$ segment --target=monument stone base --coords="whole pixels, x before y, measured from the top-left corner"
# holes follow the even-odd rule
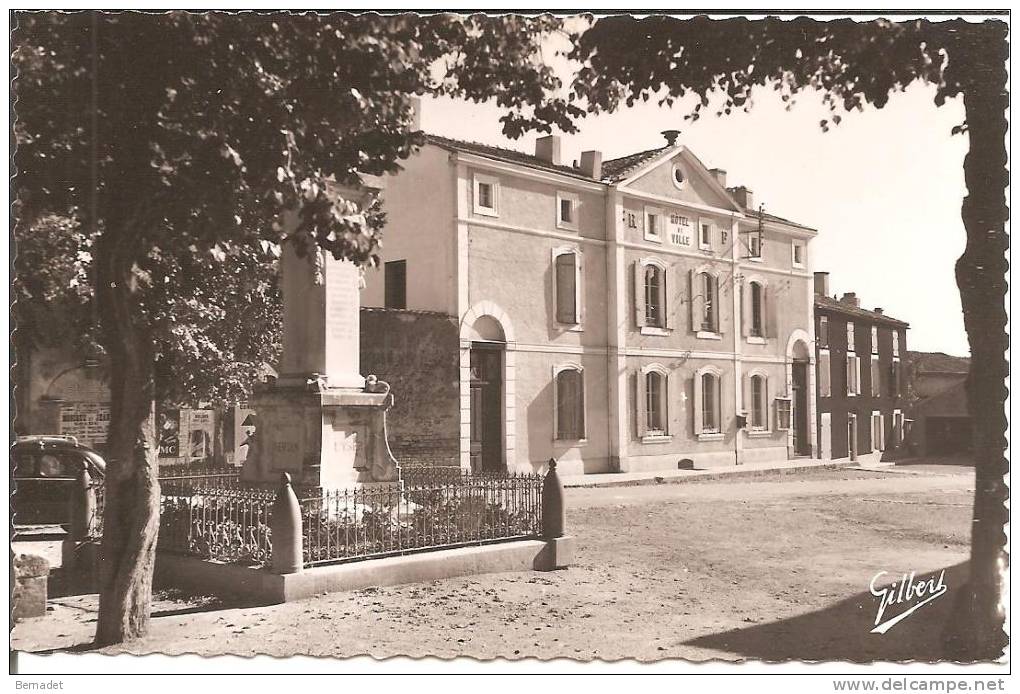
[[[399,465],[390,452],[386,434],[386,412],[393,402],[388,386],[370,377],[366,390],[326,387],[312,378],[300,386],[289,380],[257,388],[253,402],[257,418],[255,442],[242,470],[241,479],[244,483],[271,488],[279,486],[281,473],[288,472],[298,493],[354,488],[375,483],[391,483],[400,481]]]

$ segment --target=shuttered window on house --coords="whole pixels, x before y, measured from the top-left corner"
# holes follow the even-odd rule
[[[643,267],[643,286],[636,289],[643,292],[643,311],[639,306],[642,316],[641,325],[659,328],[666,328],[665,279],[665,271],[656,265],[648,264]]]
[[[719,378],[711,373],[704,373],[701,377],[702,415],[702,433],[716,433],[720,432],[719,417]]]
[[[557,439],[564,440],[578,440],[585,439],[584,394],[583,371],[571,368],[560,371],[556,377],[557,408],[556,412],[557,422]]]
[[[819,353],[818,362],[818,380],[819,396],[823,397],[827,397],[831,396],[831,375],[830,354],[826,351]]]
[[[657,372],[651,371],[645,374],[645,395],[646,435],[665,435],[665,376]]]
[[[406,260],[386,262],[384,266],[384,296],[385,308],[394,309],[407,309],[406,294]]]
[[[558,322],[566,324],[577,324],[579,321],[577,301],[577,256],[573,253],[563,253],[555,257],[556,296],[556,318]]]

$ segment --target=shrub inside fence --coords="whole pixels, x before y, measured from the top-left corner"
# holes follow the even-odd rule
[[[301,500],[304,562],[310,565],[492,541],[538,537],[541,533],[541,502],[542,478],[537,475],[482,476],[458,475],[441,482],[415,482],[333,491]]]
[[[160,527],[157,550],[190,555],[216,561],[261,567],[269,562],[272,550],[271,515],[275,492],[252,489],[193,488],[165,491],[161,494]]]
[[[481,476],[445,475],[441,481],[418,481],[325,492],[300,498],[303,556],[305,566],[471,544],[539,537],[542,532],[542,476],[536,475]],[[272,551],[271,512],[276,492],[242,488],[173,488],[163,489],[158,549],[223,562],[257,566],[269,565]]]

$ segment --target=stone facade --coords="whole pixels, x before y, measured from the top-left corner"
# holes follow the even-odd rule
[[[395,299],[408,309],[454,315],[458,343],[449,347],[458,357],[458,456],[461,467],[537,471],[555,457],[565,474],[672,469],[690,459],[698,467],[778,460],[814,452],[813,322],[808,246],[816,230],[759,211],[748,189],[726,189],[724,172],[707,169],[685,146],[673,144],[603,163],[599,152],[584,152],[579,167],[560,164],[556,140],[541,138],[534,155],[430,136],[423,150],[387,181],[384,201],[388,220],[382,263],[401,263],[400,287],[386,287],[385,272],[367,272],[362,305],[382,308]],[[388,378],[398,403],[404,398],[397,378]],[[394,411],[390,432],[406,426]],[[372,348],[363,338],[363,360]],[[702,295],[710,281],[712,297]]]
[[[459,466],[459,341],[456,321],[452,316],[434,312],[361,308],[361,361],[363,371],[390,384],[395,401],[387,414],[388,441],[394,456],[404,468],[428,466]]]

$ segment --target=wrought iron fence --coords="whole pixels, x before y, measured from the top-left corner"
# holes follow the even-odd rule
[[[481,476],[458,473],[454,478],[429,482],[405,480],[403,484],[391,484],[333,491],[300,500],[302,521],[304,562],[305,566],[487,542],[539,537],[542,531],[542,476],[533,474]]]
[[[89,536],[96,538],[102,537],[104,524],[106,488],[104,482],[100,481],[91,483],[94,493],[95,503],[93,507],[93,515],[90,521],[87,525]]]
[[[401,471],[401,478],[406,484],[415,485],[443,482],[459,482],[463,479],[472,477],[471,472],[456,466],[427,466],[421,465],[412,467],[402,466]]]
[[[160,526],[157,550],[188,555],[223,562],[259,566],[267,564],[271,558],[272,544],[270,525],[275,492],[256,489],[191,488],[163,491],[160,502]]]
[[[240,468],[226,465],[198,464],[173,464],[169,465],[161,465],[158,470],[158,475],[161,487],[166,490],[175,492],[186,491],[191,488],[235,488],[240,486]]]

